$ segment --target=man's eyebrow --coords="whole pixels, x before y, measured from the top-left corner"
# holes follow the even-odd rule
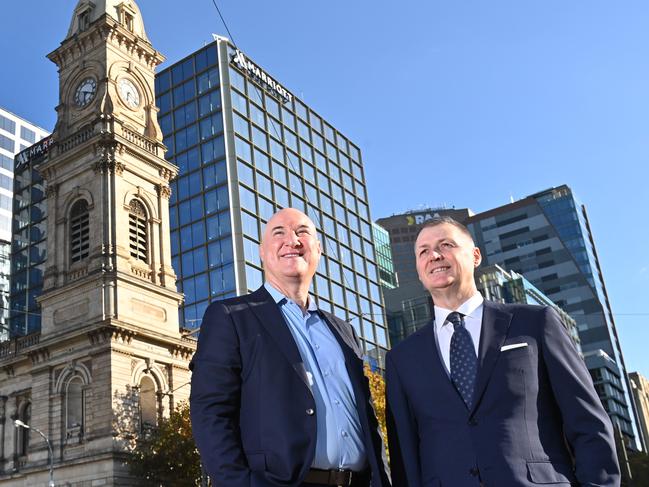
[[[277,230],[283,230],[284,228],[285,227],[281,225],[277,225],[277,226],[272,227],[270,231],[273,232]]]

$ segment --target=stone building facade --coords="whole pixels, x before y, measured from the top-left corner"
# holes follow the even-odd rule
[[[52,443],[56,484],[73,486],[108,485],[139,485],[127,472],[127,450],[139,432],[169,413],[178,401],[188,398],[188,363],[196,343],[179,332],[178,307],[183,297],[176,290],[169,243],[169,182],[177,173],[177,167],[165,160],[154,95],[154,69],[165,59],[149,44],[137,4],[129,0],[80,0],[74,11],[67,37],[48,57],[58,66],[60,81],[58,119],[53,135],[54,143],[39,169],[45,181],[48,207],[46,269],[41,297],[42,326],[39,332],[3,343],[0,347],[0,484],[10,486],[47,485],[49,458],[47,445],[35,431],[13,426],[16,418],[42,431]]]

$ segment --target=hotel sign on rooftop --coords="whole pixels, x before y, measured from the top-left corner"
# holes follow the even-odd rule
[[[286,103],[292,101],[293,95],[269,75],[246,57],[241,51],[236,50],[231,59],[231,63],[252,77],[256,82]]]

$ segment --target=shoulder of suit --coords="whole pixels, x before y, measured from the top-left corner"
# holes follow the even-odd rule
[[[548,306],[535,305],[531,304],[519,303],[502,303],[493,301],[485,300],[483,303],[485,307],[489,307],[497,309],[505,312],[512,313],[518,312],[525,313],[544,313]]]
[[[263,287],[251,293],[246,294],[213,301],[210,306],[222,307],[229,310],[236,309],[251,302],[268,298],[272,299],[265,289]],[[265,292],[268,296],[264,296]]]
[[[421,328],[416,331],[394,346],[387,352],[393,356],[405,354],[409,354],[412,349],[419,346],[426,337],[432,334],[434,323],[432,320]]]

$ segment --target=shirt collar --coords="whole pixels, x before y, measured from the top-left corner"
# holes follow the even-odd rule
[[[446,319],[451,312],[456,311],[465,316],[472,317],[484,302],[483,296],[478,291],[473,296],[463,303],[455,310],[451,310],[434,305],[435,327],[438,331],[446,323]]]
[[[276,303],[280,306],[284,304],[282,301],[287,300],[285,301],[291,300],[278,290],[271,284],[265,281],[264,286],[271,296]],[[309,295],[308,300],[307,311],[313,312],[318,310],[317,304],[311,295]]]

